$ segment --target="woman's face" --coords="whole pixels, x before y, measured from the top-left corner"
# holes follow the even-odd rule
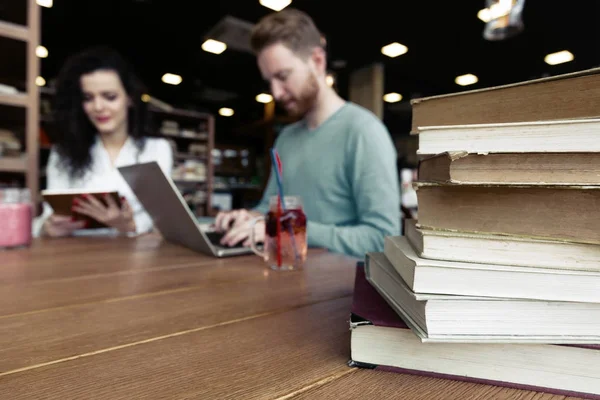
[[[100,134],[110,134],[123,129],[127,132],[127,124],[128,106],[130,101],[121,81],[118,74],[112,70],[99,70],[81,76],[80,82],[83,98],[83,108],[88,117]]]

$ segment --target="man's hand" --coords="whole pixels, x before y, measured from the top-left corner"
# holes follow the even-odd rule
[[[73,211],[90,217],[113,228],[115,228],[122,233],[135,232],[136,228],[135,222],[133,218],[133,213],[126,199],[121,197],[121,208],[110,195],[104,195],[106,205],[93,196],[84,195],[82,199],[78,199],[73,205]]]
[[[243,209],[226,212],[222,212],[217,215],[215,223],[216,230],[220,232],[227,232],[222,238],[220,243],[225,246],[234,246],[243,241],[243,245],[248,248],[251,244],[250,235],[254,219],[262,214],[250,211]],[[259,221],[254,225],[255,241],[260,242],[264,241],[265,226],[263,221]]]
[[[52,237],[63,237],[70,236],[76,230],[85,228],[85,221],[73,221],[71,217],[62,215],[52,214],[44,223],[42,229],[42,235]]]
[[[219,232],[226,232],[233,228],[235,225],[239,225],[248,220],[260,215],[259,213],[252,212],[245,209],[240,209],[224,212],[219,212],[216,217],[215,224],[215,229]]]

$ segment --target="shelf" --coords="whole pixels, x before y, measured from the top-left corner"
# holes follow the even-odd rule
[[[6,94],[0,93],[0,105],[18,106],[23,107],[27,107],[28,103],[28,98],[27,94]]]
[[[225,185],[215,185],[214,188],[215,191],[222,191],[243,190],[256,190],[258,191],[262,189],[260,185],[252,184],[227,184]]]
[[[191,141],[202,142],[206,142],[208,141],[208,137],[194,137],[188,136],[176,135],[162,134],[161,132],[162,137],[166,139],[172,139],[176,140],[178,139]]]
[[[28,27],[23,26],[18,24],[2,21],[0,21],[0,36],[6,37],[17,40],[28,41],[30,36]]]
[[[0,172],[23,172],[23,173],[27,171],[27,159],[24,157],[0,157]]]
[[[175,158],[179,160],[188,160],[205,161],[208,159],[207,155],[200,155],[185,153],[175,153]]]
[[[149,109],[152,112],[165,115],[179,117],[191,118],[196,119],[202,119],[202,120],[211,118],[212,114],[190,110],[186,110],[178,109],[170,107],[169,109],[160,109],[154,106],[150,106]]]
[[[39,90],[34,81],[40,69],[40,60],[35,54],[35,49],[39,45],[40,33],[40,7],[36,4],[36,0],[3,1],[0,23],[0,44],[2,61],[0,61],[0,81],[4,86],[8,86],[8,90],[3,89],[0,93],[0,128],[16,133],[25,150],[20,154],[10,157],[5,153],[4,157],[0,157],[0,172],[14,180],[14,175],[19,176],[19,185],[28,188],[34,200],[39,192],[39,144],[40,126],[38,118],[39,112]]]
[[[174,183],[179,184],[204,184],[206,183],[206,179],[189,179],[177,178],[173,178]]]

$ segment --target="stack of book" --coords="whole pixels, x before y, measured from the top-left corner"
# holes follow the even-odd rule
[[[384,252],[367,254],[363,270],[358,269],[351,323],[353,365],[421,373],[600,399],[600,208],[600,68],[581,72],[494,88],[422,99],[413,101],[413,133],[418,134],[420,161],[417,188],[419,220],[406,222],[404,237],[386,237]]]

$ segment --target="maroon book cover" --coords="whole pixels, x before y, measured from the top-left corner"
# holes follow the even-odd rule
[[[377,291],[367,280],[364,271],[364,262],[357,263],[353,300],[350,320],[351,324],[366,324],[403,329],[409,329],[405,323]],[[381,371],[401,373],[469,382],[527,390],[595,400],[600,400],[600,396],[593,394],[583,393],[540,387],[490,380],[424,371],[364,363],[359,361],[349,360],[348,366],[373,369]],[[566,345],[566,346],[586,348],[600,350],[600,345]]]

